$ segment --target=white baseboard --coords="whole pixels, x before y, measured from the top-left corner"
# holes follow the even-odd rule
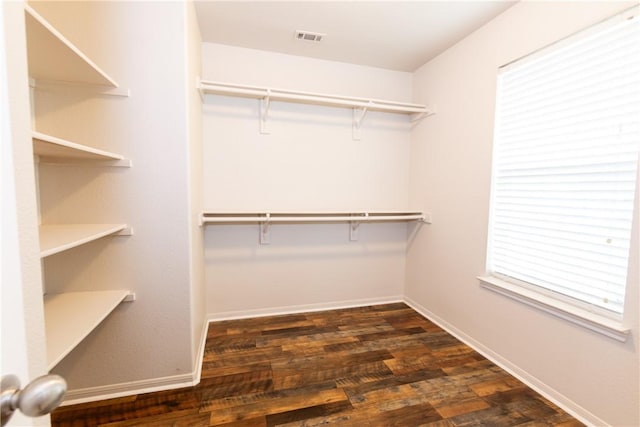
[[[136,381],[80,389],[76,389],[68,391],[61,406],[65,406],[77,404],[134,395],[139,394],[188,387],[198,384],[194,380],[194,373],[188,373],[179,375]]]
[[[390,303],[403,302],[403,296],[398,295],[386,297],[352,300],[326,303],[308,304],[300,305],[248,310],[230,311],[212,314],[208,314],[208,318],[209,322],[215,321],[230,320],[249,318],[292,314],[347,308],[384,304]]]
[[[152,392],[161,391],[194,386],[200,383],[205,348],[208,328],[208,322],[204,321],[202,327],[199,347],[194,362],[194,370],[192,373],[117,384],[79,389],[72,390],[68,391],[61,406],[65,406],[96,401],[128,396]]]
[[[538,379],[481,343],[472,338],[409,297],[405,296],[404,302],[425,317],[497,365],[558,406],[586,425],[595,426],[608,426],[609,424]]]
[[[209,322],[205,320],[203,323],[201,330],[201,334],[199,348],[194,361],[195,370],[193,376],[193,382],[192,380],[194,386],[200,383],[203,363],[205,349],[208,330],[208,324]]]

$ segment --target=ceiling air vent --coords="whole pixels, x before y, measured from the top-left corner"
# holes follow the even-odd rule
[[[326,34],[299,30],[295,30],[295,39],[305,41],[320,42]]]

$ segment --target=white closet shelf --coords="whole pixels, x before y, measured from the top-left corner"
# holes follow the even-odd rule
[[[361,98],[347,96],[307,92],[252,86],[201,80],[199,86],[202,94],[211,94],[242,97],[299,103],[348,108],[356,108],[365,110],[407,114],[431,114],[430,110],[424,105],[384,100]]]
[[[115,88],[119,85],[102,70],[86,55],[65,37],[30,6],[25,5],[25,17],[29,71],[29,76],[36,80],[68,82],[74,82]]]
[[[50,163],[91,162],[100,162],[110,166],[114,166],[131,167],[131,161],[118,154],[97,149],[42,133],[33,131],[32,136],[34,154],[39,156],[41,162]]]
[[[202,215],[202,224],[213,223],[319,223],[342,222],[383,222],[420,221],[430,223],[429,215],[422,212],[414,211],[358,212],[232,212],[223,212],[205,211]]]
[[[127,290],[108,290],[106,291],[74,292],[44,295],[44,304],[45,328],[47,346],[47,363],[49,371],[67,355],[86,337],[125,299],[133,301],[136,297]]]
[[[366,222],[409,222],[414,221],[422,223],[431,223],[431,216],[422,212],[414,211],[357,212],[232,212],[221,212],[205,211],[202,215],[202,224],[235,224],[256,223],[260,225],[259,240],[261,244],[270,244],[270,226],[275,223],[349,223],[349,237],[352,242],[358,240],[358,230],[361,223]]]
[[[62,225],[41,225],[39,229],[40,249],[40,256],[43,258],[90,242],[113,234],[126,235],[131,235],[133,231],[125,224],[66,224]]]

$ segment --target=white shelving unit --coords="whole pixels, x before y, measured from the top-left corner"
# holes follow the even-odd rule
[[[131,167],[131,161],[118,154],[97,149],[38,132],[33,132],[32,136],[34,153],[39,157],[40,162],[47,163],[67,163],[90,162],[94,165],[96,161],[109,166],[114,166]]]
[[[126,224],[58,224],[54,225],[41,225],[39,228],[40,247],[41,251],[40,256],[42,258],[76,247],[104,237],[118,233],[122,235],[130,235],[131,233]]]
[[[49,85],[67,85],[98,88],[100,93],[120,95],[112,92],[119,85],[79,49],[32,8],[25,4],[25,18],[29,76],[34,88]],[[123,300],[132,301],[136,298],[127,290],[97,290],[78,292],[68,292],[44,296],[45,324],[48,368],[51,369],[67,355],[109,315]],[[65,163],[129,167],[132,163],[120,155],[80,144],[35,131],[32,135],[34,154],[40,163]],[[130,235],[132,230],[125,224],[54,224],[40,226],[40,245],[42,258],[115,234]]]
[[[124,300],[134,296],[127,290],[107,290],[109,291],[71,292],[44,296],[45,329],[47,345],[47,364],[49,371],[66,356]]]
[[[308,92],[236,84],[201,80],[199,86],[202,98],[207,94],[242,97],[259,99],[261,103],[260,114],[260,125],[261,133],[269,133],[267,126],[271,101],[279,101],[293,103],[299,103],[353,109],[353,139],[360,140],[360,131],[362,123],[368,111],[373,111],[411,115],[413,121],[419,120],[436,113],[425,105],[375,99],[362,98],[339,95]]]
[[[431,224],[431,214],[415,211],[356,212],[305,212],[301,211],[295,212],[230,212],[204,211],[201,218],[202,225],[215,224],[233,224],[256,223],[260,225],[260,244],[268,244],[270,240],[269,233],[270,225],[276,223],[350,223],[350,240],[357,241],[357,233],[360,224],[364,222],[409,222],[413,221]]]

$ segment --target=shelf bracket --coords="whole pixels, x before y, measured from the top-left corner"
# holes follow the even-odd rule
[[[351,241],[357,241],[358,239],[358,232],[361,221],[357,220],[353,220],[355,221],[350,221],[349,226],[349,232],[350,230],[349,239]],[[368,219],[368,213],[364,213],[363,217]]]
[[[411,123],[415,123],[419,122],[425,118],[436,114],[435,110],[432,106],[429,110],[429,111],[413,114],[411,116],[410,121]]]
[[[114,233],[114,236],[132,236],[134,233],[133,227],[131,226],[126,226],[125,228],[120,231],[116,233]]]
[[[353,108],[353,122],[352,126],[353,130],[353,140],[361,140],[361,126],[370,106],[372,105],[372,101],[369,101],[369,105],[365,107],[359,108],[357,107]]]
[[[270,105],[271,93],[271,89],[267,89],[267,93],[266,97],[262,98],[260,101],[260,134],[269,134],[270,132],[268,128],[268,120]]]
[[[268,212],[266,215],[266,220],[260,223],[259,238],[259,240],[260,244],[265,245],[270,244],[270,215]]]
[[[350,231],[349,236],[349,240],[352,241],[357,241],[358,239],[358,233],[359,227],[361,223],[360,221],[352,221],[351,220],[349,229]]]
[[[116,167],[120,167],[131,168],[132,166],[132,160],[128,159],[120,159],[122,160],[117,160],[104,162],[104,166]]]

